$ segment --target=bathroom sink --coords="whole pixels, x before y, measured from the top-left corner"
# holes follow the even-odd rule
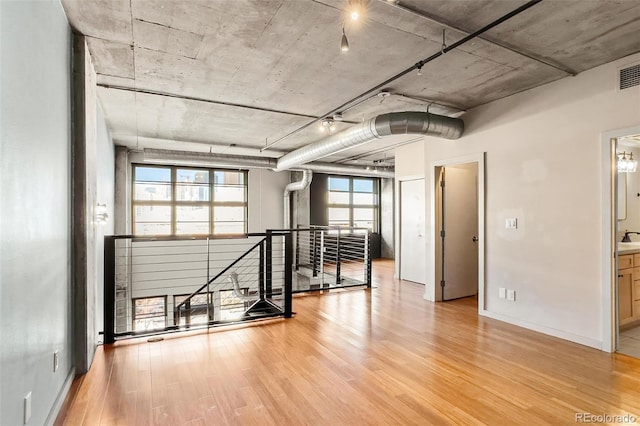
[[[640,250],[640,242],[619,242],[618,245],[618,253],[630,251]]]

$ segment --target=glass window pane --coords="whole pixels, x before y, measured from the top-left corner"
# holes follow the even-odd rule
[[[374,215],[374,209],[370,208],[355,208],[353,211],[354,217],[354,221],[361,221],[365,220],[369,221],[373,221]]]
[[[328,217],[329,225],[344,225],[349,226],[349,208],[328,208]]]
[[[244,178],[245,172],[222,171],[214,171],[214,185],[244,185]]]
[[[164,328],[166,326],[165,309],[165,297],[153,297],[149,298],[136,299],[134,302],[134,320],[133,327],[134,331],[140,331]]]
[[[207,170],[185,169],[177,169],[176,176],[177,182],[183,182],[205,184],[209,184],[209,173]]]
[[[353,182],[353,191],[356,192],[367,192],[372,193],[374,188],[373,181],[371,180],[358,179],[354,179]]]
[[[160,206],[138,205],[135,208],[134,234],[139,235],[166,235],[171,233],[171,206]]]
[[[336,192],[330,191],[328,195],[328,202],[331,204],[349,204],[349,193],[347,192]]]
[[[168,183],[153,183],[141,182],[143,183],[135,182],[134,200],[141,201],[171,201],[171,185]]]
[[[176,196],[178,201],[209,201],[210,189],[208,185],[190,184],[185,185],[183,184],[177,184],[176,189]]]
[[[216,221],[214,223],[213,234],[219,235],[226,234],[245,234],[245,226],[244,222],[222,222]]]
[[[209,221],[204,222],[176,222],[176,235],[200,235],[209,234]]]
[[[171,182],[171,168],[147,167],[135,166],[135,182]]]
[[[209,206],[199,205],[197,206],[180,206],[176,207],[176,234],[209,234]]]
[[[328,186],[330,191],[349,191],[349,178],[348,178],[329,177],[329,182]]]
[[[214,188],[214,201],[219,202],[245,202],[245,186],[227,186],[229,185],[220,186],[216,185]]]
[[[354,227],[357,228],[367,228],[373,232],[374,231],[373,226],[373,222],[371,221],[354,221]]]
[[[366,194],[368,193],[353,193],[353,204],[356,205],[374,205],[375,203],[375,195],[372,193]]]
[[[235,207],[219,206],[214,207],[214,221],[217,222],[219,221],[224,222],[236,222],[234,221],[244,222],[245,216],[245,207]]]

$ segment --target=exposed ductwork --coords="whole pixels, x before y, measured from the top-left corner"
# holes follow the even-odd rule
[[[284,225],[283,229],[290,229],[291,225],[290,214],[290,196],[291,192],[303,190],[309,187],[311,183],[313,175],[313,172],[309,170],[303,170],[303,175],[300,181],[290,183],[285,187],[283,196],[284,206]]]
[[[273,169],[277,166],[277,160],[273,158],[257,157],[240,155],[216,154],[156,149],[144,149],[144,161],[163,164],[178,164],[196,166],[205,166],[210,167],[213,165],[221,167]],[[364,167],[326,163],[315,162],[306,164],[302,167],[292,169],[295,170],[301,170],[305,169],[314,171],[320,173],[328,173],[345,175],[375,177],[386,178],[394,178],[394,170],[368,170]]]
[[[295,168],[304,164],[386,136],[405,134],[418,134],[434,136],[450,139],[457,139],[461,137],[464,130],[464,122],[458,118],[454,118],[422,112],[396,112],[377,116],[360,124],[293,151],[277,159],[277,165],[273,170],[280,171]]]

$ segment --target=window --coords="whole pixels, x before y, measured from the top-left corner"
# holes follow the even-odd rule
[[[367,228],[373,232],[377,232],[378,220],[378,192],[379,180],[371,178],[342,177],[330,176],[328,179],[328,226],[338,226]]]
[[[140,298],[133,299],[133,331],[144,331],[162,329],[166,327],[166,296],[160,296],[156,297]]]
[[[211,303],[210,298],[211,294],[204,293],[206,294],[196,294],[181,307],[180,310],[181,319],[183,319],[185,324],[199,324],[206,323],[213,318],[213,306]],[[174,295],[174,307],[177,307],[181,303],[187,299],[189,295]]]
[[[242,234],[247,232],[247,171],[241,171],[160,166],[134,165],[132,200],[133,214],[133,235],[182,235],[205,234]]]

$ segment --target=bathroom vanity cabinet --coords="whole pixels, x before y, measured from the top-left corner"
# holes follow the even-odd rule
[[[623,326],[640,320],[640,253],[633,253],[618,256],[618,303],[619,325]]]

